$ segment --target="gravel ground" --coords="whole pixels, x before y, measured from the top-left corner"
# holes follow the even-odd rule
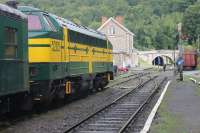
[[[97,93],[94,94],[82,99],[78,100],[66,105],[65,106],[58,109],[51,110],[46,113],[39,115],[37,115],[33,116],[33,118],[23,121],[11,126],[4,130],[0,132],[5,133],[60,133],[64,132],[64,131],[88,116],[110,103],[120,96],[122,95],[129,90],[128,88],[124,89],[119,88],[121,87],[116,87],[114,88],[109,88],[104,91]],[[133,88],[136,87],[139,82],[139,80],[133,80],[129,82],[128,83],[133,85]]]

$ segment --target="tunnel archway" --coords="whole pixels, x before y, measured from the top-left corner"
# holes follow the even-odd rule
[[[163,57],[159,56],[157,57],[152,61],[152,65],[161,66],[165,65],[164,64],[164,60]]]
[[[168,56],[162,56],[164,59],[164,64],[170,65],[175,63],[174,62],[172,58]]]
[[[161,66],[165,65],[163,64],[170,65],[174,63],[173,59],[168,56],[158,56],[152,61],[152,65]]]

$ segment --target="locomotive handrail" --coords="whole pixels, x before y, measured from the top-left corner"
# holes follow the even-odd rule
[[[11,61],[20,62],[22,63],[27,62],[19,59],[0,59],[0,62],[5,61]]]

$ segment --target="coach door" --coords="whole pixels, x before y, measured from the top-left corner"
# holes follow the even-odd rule
[[[11,93],[18,92],[23,88],[22,83],[23,85],[23,75],[22,60],[20,57],[21,46],[19,43],[20,38],[19,37],[19,33],[18,29],[14,28],[10,26],[7,26],[3,28],[4,35],[3,42],[3,59],[1,59],[1,73],[0,77],[1,83],[1,88],[4,93]]]

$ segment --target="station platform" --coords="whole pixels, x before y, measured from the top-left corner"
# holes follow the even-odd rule
[[[184,76],[184,80],[183,82],[179,81],[177,77],[176,78],[172,78],[172,81],[170,85],[163,101],[158,111],[155,119],[152,125],[150,133],[200,133],[200,114],[199,116],[200,110],[200,87],[198,83],[200,80],[197,76],[197,72],[185,72]],[[196,81],[191,80],[191,76],[192,78],[193,76]]]

